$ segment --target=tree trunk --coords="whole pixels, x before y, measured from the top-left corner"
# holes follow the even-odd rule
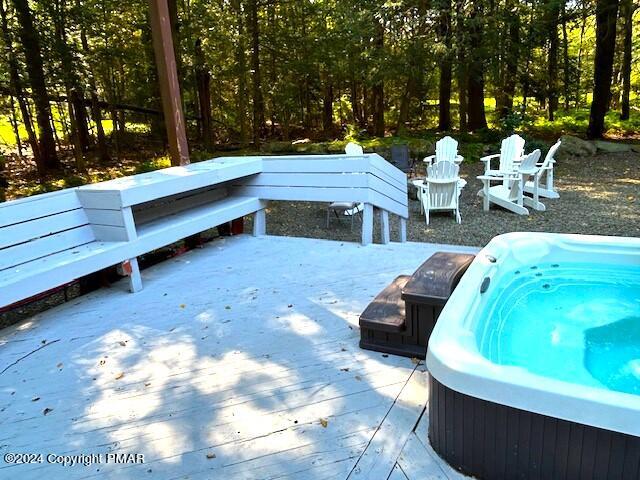
[[[452,73],[451,50],[451,0],[439,0],[439,7],[438,31],[441,42],[445,49],[445,53],[440,62],[439,101],[439,120],[438,129],[441,131],[447,131],[451,129],[451,115],[450,111],[451,93]]]
[[[266,129],[264,109],[264,101],[262,93],[260,66],[260,38],[258,16],[258,7],[257,0],[248,0],[249,18],[249,26],[251,34],[251,44],[252,50],[251,55],[253,75],[253,141],[256,146],[260,146],[261,138],[264,136]]]
[[[323,99],[323,129],[325,134],[329,134],[332,130],[333,126],[333,100],[334,94],[333,89],[333,85],[330,79],[327,74],[325,84]]]
[[[102,112],[99,103],[95,78],[92,71],[88,70],[88,79],[90,94],[90,99],[91,103],[90,108],[92,118],[96,126],[97,148],[98,157],[101,163],[107,162],[110,158],[108,152],[106,141],[106,137],[102,123]],[[90,51],[85,29],[82,26],[81,31],[81,42],[83,51],[85,55],[89,55]],[[76,4],[78,8],[81,8],[80,0],[78,0]]]
[[[240,145],[246,145],[248,137],[247,114],[247,83],[246,79],[247,67],[244,37],[245,32],[243,11],[239,0],[235,0],[231,3],[236,13],[237,25],[237,30],[238,42],[235,49],[235,57],[238,70],[238,78],[237,109],[240,137]]]
[[[8,62],[10,89],[12,94],[18,102],[23,123],[27,132],[29,144],[40,176],[44,174],[46,169],[41,160],[38,142],[32,123],[31,114],[22,85],[22,82],[19,73],[18,64],[13,47],[13,39],[10,32],[4,5],[4,0],[0,0],[0,15],[4,45],[6,52],[6,58]]]
[[[512,113],[516,86],[516,82],[518,77],[518,62],[522,49],[520,43],[520,20],[517,3],[512,0],[508,0],[505,6],[508,18],[508,47],[505,51],[505,70],[503,74],[503,80],[502,103],[500,111],[501,119]]]
[[[457,64],[457,73],[458,95],[459,106],[458,110],[459,114],[459,128],[461,132],[467,132],[468,110],[467,94],[468,74],[468,68],[466,54],[464,11],[464,0],[456,0],[455,8],[456,10],[456,30]]]
[[[33,15],[28,4],[28,0],[12,0],[15,8],[20,28],[20,37],[26,61],[26,66],[30,84],[33,94],[36,116],[39,132],[39,145],[41,164],[44,169],[58,169],[60,165],[56,152],[51,121],[51,113],[48,93],[46,89],[45,78],[39,36],[33,20]]]
[[[482,36],[483,26],[483,8],[480,2],[473,2],[472,9],[469,18],[469,44],[475,47],[470,51],[470,57],[468,73],[467,91],[468,111],[468,121],[467,128],[473,131],[487,127],[484,103],[484,77],[485,61],[484,54],[482,50],[483,40]]]
[[[558,34],[559,0],[548,0],[547,7],[547,13],[548,17],[547,24],[549,35],[548,67],[547,71],[548,75],[547,79],[548,99],[548,117],[550,121],[554,121],[555,112],[558,106],[558,84],[557,80],[558,74],[558,45],[559,43]]]
[[[596,7],[596,51],[594,61],[594,77],[593,98],[590,111],[589,124],[586,135],[590,138],[601,138],[604,132],[604,121],[611,94],[611,83],[616,35],[616,23],[619,0],[598,0]]]
[[[197,93],[201,131],[200,132],[203,143],[206,148],[211,149],[213,137],[212,126],[211,103],[211,93],[210,89],[211,75],[205,64],[204,56],[201,45],[201,40],[199,37],[195,43],[194,56]]]
[[[402,96],[399,109],[398,118],[396,129],[396,133],[399,134],[406,132],[406,125],[408,121],[410,104],[411,98],[415,97],[416,83],[415,75],[410,74],[407,79],[407,80],[403,96]]]
[[[567,27],[567,15],[565,2],[563,0],[561,3],[562,29],[563,39],[563,60],[564,66],[563,70],[564,88],[564,109],[568,111],[570,103],[570,74],[569,52],[568,53],[569,45]]]
[[[384,108],[384,81],[379,70],[378,76],[372,88],[373,116],[374,135],[384,137],[385,133]],[[374,48],[377,54],[376,57],[378,62],[383,62],[384,34],[384,27],[380,20],[376,22],[374,41]]]
[[[628,120],[630,116],[630,100],[631,78],[632,54],[632,40],[633,18],[634,7],[633,0],[622,0],[621,7],[623,9],[625,22],[624,27],[623,56],[622,77],[622,88],[621,111],[620,120]]]
[[[575,107],[578,108],[581,104],[581,81],[583,49],[584,39],[586,27],[588,16],[588,11],[584,1],[583,1],[581,20],[581,25],[580,36],[577,60],[577,77],[576,82],[575,103]]]

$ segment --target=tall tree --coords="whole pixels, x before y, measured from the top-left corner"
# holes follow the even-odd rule
[[[631,79],[632,53],[632,39],[634,4],[632,0],[622,0],[621,6],[625,23],[624,24],[623,56],[622,77],[622,90],[621,111],[620,120],[628,120],[630,115],[630,101]]]
[[[10,87],[12,95],[16,98],[18,102],[23,123],[28,136],[28,140],[34,157],[39,174],[44,174],[46,169],[41,161],[39,147],[36,135],[32,123],[31,114],[19,72],[18,63],[13,46],[13,38],[10,31],[7,15],[7,11],[4,4],[4,0],[0,0],[0,15],[2,31],[6,57],[8,63]]]
[[[444,49],[444,54],[440,64],[439,101],[439,116],[438,129],[442,131],[450,130],[451,126],[451,117],[450,108],[451,96],[452,74],[451,49],[452,37],[451,6],[451,0],[439,0],[437,4],[439,12],[438,25],[438,33]]]
[[[381,68],[378,68],[372,89],[373,125],[374,134],[378,136],[385,136],[384,106],[385,104],[384,95],[384,76]],[[375,25],[375,32],[373,40],[373,45],[379,67],[384,64],[384,30],[383,19],[378,19]]]
[[[36,118],[39,131],[39,145],[41,165],[45,169],[57,169],[60,165],[56,150],[51,121],[52,120],[49,95],[46,88],[44,68],[38,31],[35,26],[33,15],[27,0],[12,0],[16,12],[19,25],[19,34],[26,61],[26,67],[36,111]]]
[[[459,114],[459,129],[463,132],[467,130],[468,110],[467,94],[468,74],[466,36],[464,4],[464,0],[456,0],[455,6],[456,16],[456,39],[457,61],[457,82],[458,86]]]
[[[608,107],[611,94],[611,85],[616,35],[616,24],[619,2],[618,0],[597,0],[596,9],[596,51],[594,59],[594,75],[593,96],[587,133],[588,138],[601,138],[604,132],[604,120]]]
[[[241,145],[246,144],[248,136],[247,117],[247,65],[245,49],[245,26],[243,9],[240,0],[232,0],[231,4],[234,11],[236,23],[236,37],[234,56],[237,72],[237,83],[236,106],[239,127],[240,141]]]
[[[484,103],[485,47],[483,43],[483,37],[484,9],[482,1],[474,1],[471,6],[471,10],[469,16],[469,44],[473,46],[469,54],[469,62],[467,86],[468,118],[467,129],[474,130],[487,128],[487,124]]]
[[[76,165],[79,170],[85,170],[84,152],[88,149],[89,140],[83,91],[76,71],[74,66],[78,63],[67,40],[66,23],[67,9],[65,0],[55,0],[49,4],[50,14],[54,21],[55,33],[55,50],[58,56],[63,76],[63,81],[66,91],[70,124],[70,131],[74,147],[74,153],[76,160]]]
[[[266,131],[264,104],[262,90],[260,54],[260,37],[258,13],[259,6],[257,0],[248,0],[249,27],[251,35],[251,56],[252,72],[253,102],[253,142],[257,147],[260,143]]]
[[[210,149],[213,140],[211,106],[211,94],[210,89],[211,79],[211,75],[205,63],[205,58],[202,49],[202,41],[199,37],[195,43],[194,50],[195,72],[200,123],[200,135],[205,147]]]
[[[512,113],[517,80],[518,76],[518,65],[522,49],[520,43],[520,13],[518,7],[518,3],[514,0],[506,0],[505,5],[505,18],[507,25],[507,36],[506,47],[504,53],[504,67],[502,89],[500,93],[501,101],[501,107],[499,113],[502,118]]]
[[[559,45],[558,30],[558,24],[560,8],[559,2],[565,0],[548,0],[546,7],[547,19],[546,26],[549,35],[548,42],[548,62],[547,75],[548,111],[548,117],[550,121],[554,120],[555,113],[558,107],[558,49]]]

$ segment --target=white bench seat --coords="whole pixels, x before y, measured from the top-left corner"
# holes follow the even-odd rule
[[[266,203],[257,197],[245,196],[230,196],[205,204],[159,217],[149,221],[136,225],[137,239],[133,242],[132,251],[134,256],[162,247],[184,238],[233,220],[256,212],[265,208]]]
[[[126,242],[102,242],[92,241],[92,242],[52,254],[12,267],[0,271],[0,305],[7,305],[70,282],[80,277],[117,264],[129,258],[127,253],[128,247]]]
[[[127,260],[129,248],[125,242],[101,242],[96,239],[95,233],[76,195],[76,188],[32,197],[0,205],[0,306],[8,305],[42,292],[63,285],[80,277]]]

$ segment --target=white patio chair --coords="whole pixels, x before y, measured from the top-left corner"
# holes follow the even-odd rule
[[[459,210],[459,166],[450,161],[441,161],[429,166],[427,170],[427,175],[420,189],[421,200],[425,216],[426,224],[429,224],[430,219],[429,215],[431,211],[443,211],[450,210],[454,212],[455,218],[457,223],[461,223],[461,218]]]
[[[509,172],[513,170],[515,165],[519,163],[524,155],[525,140],[517,134],[514,134],[509,137],[502,140],[500,153],[485,156],[480,159],[485,165],[485,175],[492,175],[491,171],[505,172]],[[499,159],[499,166],[497,170],[491,169],[491,161],[497,158]]]
[[[443,161],[453,162],[457,165],[459,165],[464,161],[464,157],[458,154],[458,142],[450,136],[445,136],[436,142],[436,151],[435,155],[429,155],[422,160],[430,166],[435,162],[436,163]],[[459,178],[459,193],[466,186],[467,182],[465,179]]]
[[[488,212],[491,203],[495,204],[520,215],[528,215],[529,211],[525,208],[525,204],[534,208],[533,199],[529,198],[524,195],[524,187],[525,179],[532,176],[535,177],[539,171],[537,164],[540,158],[541,154],[540,150],[536,150],[523,158],[519,165],[513,165],[513,169],[504,171],[500,170],[490,170],[488,174],[483,175],[476,177],[483,182],[483,189],[477,194],[483,198],[483,209]],[[500,182],[500,185],[491,186],[491,182]]]
[[[446,136],[436,142],[436,146],[435,155],[431,155],[424,158],[422,161],[430,165],[434,162],[447,161],[453,162],[459,165],[464,159],[464,157],[458,154],[458,142],[450,136]]]
[[[561,144],[559,139],[549,150],[543,162],[537,165],[540,169],[540,170],[535,178],[531,181],[526,182],[524,188],[525,192],[533,195],[535,199],[542,197],[553,199],[559,198],[559,194],[554,187],[554,165],[556,162],[554,157]],[[541,187],[543,175],[545,178],[545,187]]]
[[[364,209],[364,205],[362,203],[350,202],[333,202],[328,206],[326,224],[327,228],[329,228],[331,213],[332,211],[338,220],[341,216],[351,217],[351,230],[353,230],[354,220],[355,216],[359,214],[362,221],[362,213]],[[345,152],[346,156],[360,156],[364,154],[363,147],[350,141],[345,148]]]

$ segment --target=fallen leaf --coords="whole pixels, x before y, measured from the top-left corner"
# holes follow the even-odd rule
[[[411,360],[412,363],[416,365],[419,364],[420,360],[418,358],[414,357],[412,357]]]
[[[119,345],[123,347],[127,346],[126,345],[125,341],[119,341]]]
[[[361,376],[357,375],[356,374],[355,378],[357,381],[361,381],[362,380]]]
[[[349,368],[342,368],[339,370],[346,372],[350,371],[349,370]]]
[[[61,362],[57,364],[56,367],[56,368],[60,368],[59,369],[63,367],[63,363]]]
[[[124,372],[120,372],[115,376],[115,380],[119,380],[123,378],[124,376]]]
[[[231,308],[231,306],[227,305],[226,304],[225,309],[230,310]]]
[[[183,309],[187,306],[185,304],[181,304],[178,306],[182,309]]]
[[[320,419],[320,424],[321,424],[323,428],[327,428],[328,424],[328,420],[323,418]]]
[[[147,387],[151,385],[151,382],[148,382],[143,385],[146,387]]]
[[[51,412],[53,411],[53,409],[48,407],[43,410],[43,415],[45,415],[45,416]]]
[[[207,459],[212,459],[216,458],[216,455],[215,454],[210,452],[211,453],[207,453],[206,456]]]
[[[33,397],[31,400],[32,402],[36,402],[36,401],[40,400],[40,397],[36,396],[37,397]]]

